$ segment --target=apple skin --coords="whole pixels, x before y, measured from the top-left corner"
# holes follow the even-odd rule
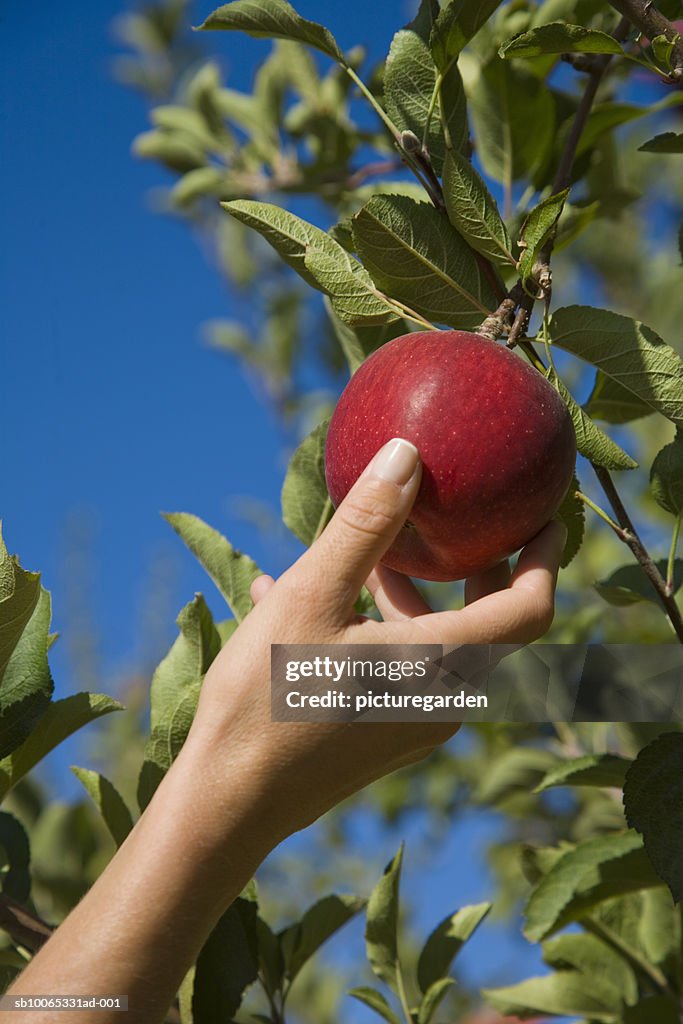
[[[415,332],[392,340],[373,353],[356,372],[342,394],[329,426],[325,455],[327,484],[333,504],[337,507],[375,453],[392,437],[402,437],[417,445],[423,464],[422,482],[408,521],[381,562],[404,574],[435,582],[462,579],[495,565],[528,543],[554,516],[571,483],[576,457],[575,435],[570,416],[560,396],[539,372],[501,345],[475,334],[458,331]]]

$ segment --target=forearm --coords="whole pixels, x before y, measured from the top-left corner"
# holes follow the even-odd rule
[[[235,775],[228,804],[217,801],[212,779],[212,751],[195,740],[187,745],[157,791],[145,813],[100,878],[12,986],[10,994],[127,995],[129,1000],[128,1024],[151,1024],[162,1019],[182,980],[218,918],[240,892],[272,845],[265,836],[264,808],[246,769]],[[67,1024],[71,1017],[68,1012],[17,1011],[13,1024]],[[80,1011],[72,1017],[79,1024],[121,1022],[120,1012]]]

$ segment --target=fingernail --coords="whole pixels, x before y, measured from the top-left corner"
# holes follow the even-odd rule
[[[412,477],[418,464],[419,456],[417,448],[407,440],[400,438],[394,438],[385,444],[375,456],[370,465],[369,470],[370,475],[400,485],[406,484]]]

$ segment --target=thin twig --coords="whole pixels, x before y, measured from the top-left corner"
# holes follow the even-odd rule
[[[610,474],[605,468],[592,464],[597,477],[611,505],[618,523],[630,536],[623,538],[653,585],[668,616],[679,640],[683,644],[683,616],[673,596],[668,591],[665,581],[641,540],[619,495]]]

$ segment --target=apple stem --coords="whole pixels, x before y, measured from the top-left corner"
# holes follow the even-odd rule
[[[602,519],[610,526],[620,539],[625,542],[632,539],[632,535],[618,524],[615,520],[611,518],[607,512],[589,498],[589,497],[578,489],[575,493],[577,498],[590,508]]]
[[[667,568],[666,591],[672,598],[675,591],[675,567],[676,555],[683,517],[683,513],[679,513],[675,521]]]

